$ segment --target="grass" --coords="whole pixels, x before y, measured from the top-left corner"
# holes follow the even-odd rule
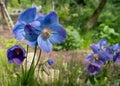
[[[52,66],[52,68],[48,66],[47,66],[50,70],[51,72],[49,76],[41,69],[39,72],[39,76],[37,76],[38,78],[36,79],[36,76],[32,78],[32,81],[34,82],[29,81],[30,85],[26,85],[29,86],[120,86],[120,77],[119,79],[120,73],[120,64],[114,64],[112,61],[108,64],[103,66],[103,69],[101,74],[96,75],[96,77],[92,78],[95,82],[95,84],[91,83],[90,79],[89,81],[89,76],[85,69],[86,67],[87,66],[80,61],[82,60],[77,60],[75,59],[76,55],[72,55],[72,59],[68,62],[64,61],[62,58],[62,52],[61,55],[59,57],[58,61],[56,61],[55,65]],[[20,84],[21,80],[20,76],[21,78],[23,74],[22,72],[21,74],[21,70],[17,69],[16,68],[15,64],[9,64],[7,60],[6,54],[6,50],[12,46],[18,43],[15,39],[10,39],[10,40],[0,37],[0,43],[4,45],[5,48],[0,50],[0,85],[3,86],[24,86]],[[47,79],[47,81],[46,83],[45,79]],[[80,58],[84,58],[82,57],[80,56]],[[23,45],[24,47],[26,46],[24,45]],[[43,75],[44,73],[44,77]],[[48,79],[46,78],[50,78]],[[40,77],[41,76],[43,77]],[[32,84],[34,85],[31,85]]]

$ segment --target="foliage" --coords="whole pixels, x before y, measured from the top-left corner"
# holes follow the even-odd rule
[[[112,42],[112,44],[117,42],[118,40],[119,38],[120,40],[120,36],[118,32],[116,32],[114,28],[110,28],[108,25],[102,24],[100,26],[99,24],[98,30],[96,30],[93,34],[93,38],[95,39],[106,38],[111,44]],[[114,40],[113,41],[113,39],[114,39]]]
[[[79,49],[80,47],[80,36],[76,29],[71,26],[67,26],[69,27],[66,27],[67,33],[67,37],[64,43],[59,44],[55,46],[54,47],[55,50],[62,50],[60,49],[65,50],[70,50]]]

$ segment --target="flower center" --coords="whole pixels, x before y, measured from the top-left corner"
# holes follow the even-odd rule
[[[120,54],[120,49],[119,50],[118,48],[117,53]]]
[[[15,51],[18,56],[22,51],[21,50],[21,49],[16,48],[14,51]]]
[[[42,38],[46,39],[50,37],[51,35],[51,29],[49,28],[44,28],[42,32]]]
[[[90,65],[91,70],[92,69],[95,69],[95,66],[94,65]]]
[[[93,56],[97,61],[99,58],[99,54],[94,54]]]
[[[101,49],[105,51],[106,50],[106,46],[102,46]]]

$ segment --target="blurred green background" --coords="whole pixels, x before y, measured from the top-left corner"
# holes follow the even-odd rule
[[[101,39],[102,38],[106,38],[110,44],[119,43],[120,43],[120,21],[120,0],[3,0],[6,1],[8,11],[10,12],[8,13],[12,13],[14,9],[21,9],[23,10],[30,7],[34,3],[37,7],[42,6],[42,9],[39,11],[44,14],[45,14],[53,10],[53,6],[54,8],[54,9],[57,13],[59,17],[60,23],[64,26],[67,31],[67,35],[68,35],[66,40],[64,43],[56,45],[54,47],[55,50],[60,50],[62,49],[67,50],[84,49],[88,49],[90,44],[94,42],[94,43]],[[93,21],[92,22],[88,21],[92,18],[92,14],[94,19],[97,14],[97,13],[94,15],[95,12],[97,12],[99,13],[97,18]],[[89,28],[88,28],[87,24],[88,22],[92,24],[93,24],[93,26]],[[100,3],[104,4],[106,4],[102,6]],[[101,6],[101,7],[99,10],[98,7]]]

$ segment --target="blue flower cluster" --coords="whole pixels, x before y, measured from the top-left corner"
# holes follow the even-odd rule
[[[35,7],[31,7],[33,8],[29,8],[24,11],[24,12],[19,15],[17,23],[16,23],[14,28],[13,29],[13,33],[16,39],[21,40],[25,39],[27,44],[30,46],[36,46],[38,45],[42,51],[43,50],[45,52],[51,52],[52,50],[52,44],[55,44],[60,43],[64,41],[66,37],[66,31],[62,25],[60,23],[59,25],[59,20],[57,14],[55,12],[51,12],[45,15],[40,14],[42,13],[37,13]]]
[[[64,41],[66,37],[66,31],[62,25],[60,24],[59,23],[58,15],[54,11],[47,13],[49,14],[44,15],[40,13],[37,13],[36,11],[36,7],[32,7],[27,9],[19,15],[18,20],[14,27],[13,28],[13,33],[16,39],[19,40],[24,40],[25,38],[27,45],[35,47],[35,46],[39,46],[42,51],[47,52],[47,53],[52,51],[52,44],[56,44],[60,43]],[[26,57],[26,52],[22,46],[14,45],[16,46],[14,46],[7,50],[7,55],[9,63],[15,63],[19,65],[23,62]],[[53,60],[48,60],[48,64],[51,65],[53,64]]]
[[[90,47],[92,49],[93,53],[89,54],[86,56],[85,61],[89,63],[86,69],[90,75],[94,75],[98,72],[101,72],[101,65],[107,64],[105,63],[108,61],[113,60],[115,62],[120,62],[120,45],[118,44],[113,45],[113,46],[111,49],[110,47],[106,40],[107,39],[102,38],[97,44],[91,44]]]

